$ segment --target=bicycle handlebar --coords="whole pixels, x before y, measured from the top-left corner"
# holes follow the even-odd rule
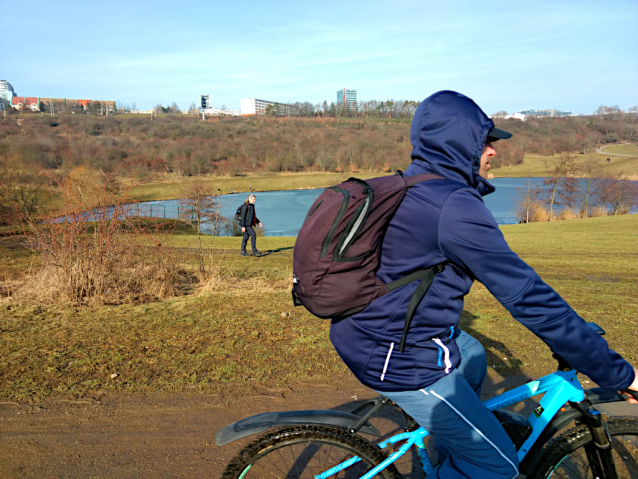
[[[636,400],[638,400],[638,391],[635,391],[627,389],[627,390],[622,391],[622,393],[627,395]]]

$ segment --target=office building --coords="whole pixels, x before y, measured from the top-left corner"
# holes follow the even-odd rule
[[[340,109],[347,108],[345,109],[350,109],[356,106],[357,100],[357,94],[356,90],[345,88],[337,91],[337,108]]]
[[[11,104],[12,98],[16,95],[11,84],[4,80],[0,80],[0,103],[3,109],[7,106]]]

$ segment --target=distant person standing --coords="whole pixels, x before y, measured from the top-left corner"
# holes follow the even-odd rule
[[[253,227],[257,226],[262,227],[262,224],[257,217],[254,204],[256,199],[255,194],[250,194],[240,209],[240,224],[243,234],[241,249],[241,256],[250,256],[246,250],[248,239],[250,236],[252,251],[252,255],[259,257],[263,254],[256,249],[256,233]]]

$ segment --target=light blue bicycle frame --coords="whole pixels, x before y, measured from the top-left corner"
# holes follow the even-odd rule
[[[577,374],[576,370],[566,371],[558,371],[537,380],[532,381],[483,402],[489,411],[493,411],[511,405],[538,395],[544,394],[537,408],[528,418],[533,431],[517,452],[520,463],[549,423],[556,414],[568,401],[579,402],[585,399],[583,389],[577,379]],[[411,432],[407,432],[396,435],[378,444],[381,449],[398,442],[405,441],[396,452],[392,453],[388,458],[359,479],[370,479],[405,454],[413,445],[417,447],[426,475],[433,469],[422,440],[430,434],[423,427]],[[359,457],[353,457],[316,476],[317,479],[323,479],[328,478],[360,461]]]

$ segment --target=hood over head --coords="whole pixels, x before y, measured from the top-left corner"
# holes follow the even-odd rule
[[[465,183],[476,189],[482,196],[494,192],[494,187],[479,175],[480,157],[489,132],[494,126],[493,122],[470,98],[453,91],[440,91],[425,99],[417,108],[412,123],[410,137],[413,148],[411,155],[413,161],[426,170],[452,180]]]

